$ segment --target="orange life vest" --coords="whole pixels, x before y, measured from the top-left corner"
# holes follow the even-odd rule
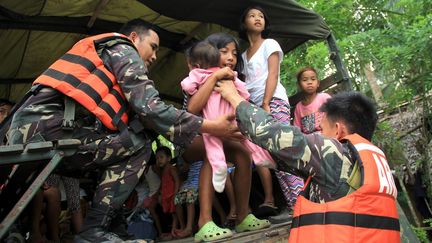
[[[80,104],[92,113],[110,130],[119,130],[118,126],[122,124],[127,124],[128,120],[127,110],[128,106],[123,93],[120,88],[114,75],[104,66],[103,62],[96,51],[96,44],[105,42],[116,39],[120,39],[122,43],[129,44],[135,48],[132,42],[126,36],[116,33],[107,33],[86,38],[79,41],[70,50],[54,63],[34,81],[33,85],[40,84],[50,87],[68,96]]]
[[[360,188],[348,195],[339,199],[325,203],[315,203],[307,199],[302,195],[298,197],[294,210],[294,217],[292,221],[292,226],[289,239],[289,243],[305,242],[309,243],[322,242],[336,243],[337,242],[356,242],[360,243],[369,242],[377,242],[381,243],[390,242],[400,242],[400,233],[399,222],[396,204],[397,190],[389,167],[384,153],[378,148],[357,134],[353,134],[344,138],[352,143],[360,156],[360,161],[358,161],[363,183]],[[305,189],[310,182],[310,176],[305,184]]]

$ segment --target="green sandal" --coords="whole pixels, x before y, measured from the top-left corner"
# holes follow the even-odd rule
[[[235,227],[236,232],[240,233],[241,232],[248,231],[252,231],[261,229],[266,228],[271,226],[271,223],[267,220],[261,220],[257,218],[252,214],[248,214],[243,220],[240,224]]]
[[[233,234],[231,230],[225,228],[221,228],[216,225],[213,221],[209,221],[204,225],[201,228],[195,235],[194,238],[194,242],[199,242],[203,241],[205,242],[209,241],[213,241],[231,237]]]

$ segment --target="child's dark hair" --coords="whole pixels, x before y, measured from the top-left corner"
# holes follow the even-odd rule
[[[158,32],[156,27],[150,23],[147,22],[141,19],[137,18],[129,21],[122,26],[118,32],[127,36],[128,36],[133,32],[135,32],[140,36],[144,35],[145,36],[149,34],[149,30],[153,30],[157,33]]]
[[[237,52],[239,52],[239,44],[236,38],[229,34],[221,32],[217,33],[212,34],[205,39],[207,41],[213,45],[219,50],[226,47],[229,43],[234,43]],[[238,74],[239,79],[244,80],[244,78],[242,74],[243,68],[244,66],[242,58],[238,55],[237,56],[237,63],[234,69]]]
[[[308,71],[312,71],[317,75],[318,75],[317,71],[312,67],[305,67],[301,69],[297,72],[296,76],[298,85],[300,83],[301,79],[302,76],[304,72]]]
[[[189,65],[190,64],[194,67],[198,67],[202,69],[206,69],[212,67],[218,67],[219,65],[220,53],[218,49],[213,45],[207,41],[202,41],[195,43],[192,47],[187,50],[186,54]]]
[[[172,156],[171,149],[165,146],[160,146],[162,147],[158,147],[156,150],[156,153],[161,152],[162,152],[167,156],[171,158],[172,158]]]
[[[377,123],[378,117],[374,103],[366,96],[358,92],[350,91],[352,92],[342,92],[335,95],[329,99],[320,107],[320,111],[326,113],[326,118],[331,122],[343,121],[347,126],[350,133],[356,133],[365,138],[371,140]]]
[[[242,14],[240,20],[240,24],[239,37],[242,39],[247,41],[248,40],[247,35],[247,30],[245,24],[245,20],[249,11],[252,9],[254,9],[258,10],[263,13],[265,22],[264,30],[261,33],[261,37],[264,38],[268,38],[268,37],[270,33],[270,23],[268,17],[268,16],[263,8],[259,6],[249,6]]]
[[[12,102],[7,99],[0,98],[0,106],[8,105],[9,106],[13,106],[16,104]]]

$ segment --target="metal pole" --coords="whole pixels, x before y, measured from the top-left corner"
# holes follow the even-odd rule
[[[51,160],[33,182],[22,196],[18,202],[0,224],[0,239],[5,235],[10,227],[15,221],[31,200],[47,178],[60,162],[64,156],[64,151],[59,151]]]
[[[340,52],[337,46],[335,38],[331,32],[330,34],[327,38],[327,42],[329,49],[330,55],[330,59],[332,60],[336,67],[337,71],[341,73],[342,77],[342,81],[341,81],[340,85],[342,85],[342,89],[348,91],[353,89],[352,84],[347,71],[340,55]]]

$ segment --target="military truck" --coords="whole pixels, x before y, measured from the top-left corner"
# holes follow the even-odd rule
[[[156,26],[160,37],[160,48],[157,61],[150,66],[149,75],[155,82],[162,99],[175,105],[181,105],[183,97],[179,83],[188,74],[184,51],[192,42],[203,39],[214,32],[226,32],[238,37],[241,12],[249,6],[258,5],[267,10],[272,28],[270,37],[277,40],[286,54],[309,40],[321,40],[327,42],[329,51],[329,58],[334,64],[336,72],[322,80],[320,89],[335,88],[339,90],[351,90],[350,79],[341,59],[334,35],[320,15],[292,0],[256,0],[252,1],[240,0],[236,1],[228,0],[208,1],[190,0],[176,1],[168,0],[78,1],[56,0],[3,0],[0,5],[0,74],[0,98],[5,98],[17,102],[22,98],[36,77],[58,58],[71,48],[74,43],[87,36],[107,32],[114,32],[130,19],[140,18]],[[8,185],[0,191],[0,239],[7,236],[11,226],[29,202],[43,182],[61,161],[65,157],[74,153],[79,141],[67,139],[59,141],[0,147],[0,168],[12,168],[13,174],[2,179],[0,183]],[[286,240],[289,230],[287,223],[257,232],[240,234],[235,237],[236,242],[259,241],[274,241]],[[301,99],[302,93],[290,97],[290,102],[293,107]]]

